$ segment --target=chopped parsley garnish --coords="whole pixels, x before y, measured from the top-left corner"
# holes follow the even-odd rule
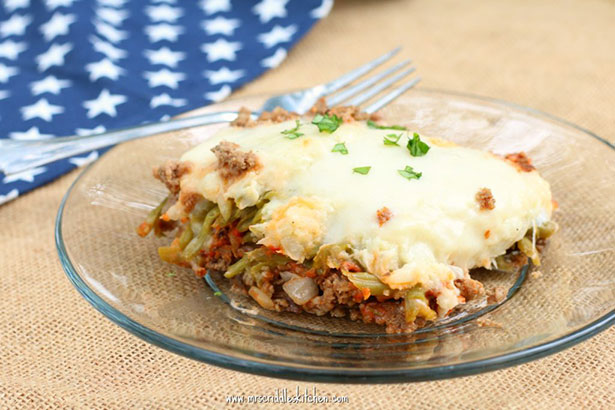
[[[175,275],[175,273],[171,272],[170,272],[165,275],[168,277],[174,277]]]
[[[376,124],[374,121],[368,119],[367,124],[369,128],[385,130],[385,129],[398,130],[407,130],[407,127],[398,125],[386,126]]]
[[[425,142],[421,141],[420,137],[418,133],[414,133],[413,138],[408,141],[407,147],[411,155],[417,157],[425,155],[429,150],[430,148]]]
[[[353,173],[358,173],[364,175],[368,174],[371,168],[371,166],[363,166],[365,167],[361,167],[353,168]]]
[[[411,166],[407,166],[402,170],[398,170],[398,173],[405,178],[409,180],[416,179],[420,179],[421,175],[422,177],[422,172],[415,172]]]
[[[304,135],[303,133],[298,132],[299,129],[301,125],[299,120],[296,120],[296,127],[295,127],[291,129],[285,130],[281,132],[287,138],[292,140]]]
[[[337,143],[333,148],[331,152],[338,152],[342,154],[342,155],[346,155],[348,154],[348,150],[344,142],[340,143]]]
[[[221,296],[223,294],[219,291],[217,291],[213,293],[215,294],[213,295],[217,296]]]
[[[324,115],[320,114],[316,114],[311,123],[317,125],[320,132],[333,133],[343,122],[341,118],[334,114],[333,115],[325,114]]]
[[[395,145],[399,146],[398,142],[402,136],[402,134],[387,134],[383,139],[384,146],[385,145]]]

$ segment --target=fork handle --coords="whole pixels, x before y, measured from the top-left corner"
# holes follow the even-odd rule
[[[0,140],[0,169],[6,176],[90,151],[123,142],[157,134],[191,127],[233,121],[237,116],[237,112],[225,111],[158,122],[87,136],[76,136],[56,138],[45,140]]]

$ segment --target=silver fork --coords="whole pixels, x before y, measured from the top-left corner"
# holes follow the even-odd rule
[[[231,121],[237,117],[237,112],[225,111],[157,122],[93,135],[64,137],[45,140],[0,140],[0,170],[6,175],[10,175],[66,158],[122,142],[162,133],[191,127]],[[296,92],[275,96],[267,100],[261,108],[251,114],[255,117],[278,106],[286,110],[304,114],[322,97],[328,96],[327,101],[328,106],[335,106],[347,101],[352,105],[361,105],[389,88],[393,88],[362,110],[368,113],[373,113],[389,103],[419,82],[420,78],[416,77],[396,87],[391,87],[397,82],[413,72],[415,68],[405,68],[411,61],[405,60],[381,72],[350,86],[354,81],[385,63],[401,50],[397,48],[365,64],[330,82]]]

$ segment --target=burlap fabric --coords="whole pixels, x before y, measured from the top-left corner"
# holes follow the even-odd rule
[[[538,361],[482,375],[443,381],[395,385],[357,386],[293,382],[242,374],[186,359],[149,345],[124,331],[95,311],[72,287],[60,267],[53,241],[53,222],[60,199],[77,173],[72,174],[0,208],[0,265],[3,275],[0,287],[0,407],[155,408],[203,408],[234,407],[226,402],[227,395],[273,394],[275,389],[315,388],[318,393],[348,397],[349,405],[331,404],[330,408],[615,408],[615,332],[613,328],[573,348]],[[338,0],[330,17],[317,26],[280,67],[238,92],[243,95],[302,87],[329,79],[397,44],[405,45],[406,53],[416,61],[423,79],[422,85],[493,96],[546,111],[587,128],[615,143],[615,7],[613,0],[578,1],[458,2]]]

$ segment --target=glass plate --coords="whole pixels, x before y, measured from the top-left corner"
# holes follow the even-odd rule
[[[388,123],[402,123],[421,134],[444,137],[461,144],[502,153],[527,151],[543,176],[551,183],[553,194],[560,206],[554,217],[562,229],[547,245],[539,275],[526,269],[517,275],[483,271],[473,274],[490,287],[498,285],[509,288],[506,300],[499,305],[473,304],[455,312],[452,318],[412,334],[384,335],[381,328],[344,319],[263,311],[255,303],[232,294],[215,275],[206,277],[206,284],[190,271],[160,262],[156,249],[170,240],[166,238],[139,238],[134,231],[149,210],[166,195],[164,186],[151,177],[151,167],[178,157],[185,150],[215,132],[222,124],[155,136],[117,146],[83,172],[68,191],[59,210],[56,227],[56,242],[62,265],[79,292],[98,310],[122,327],[153,344],[197,360],[250,373],[294,379],[343,382],[386,382],[430,380],[480,373],[533,360],[569,347],[615,323],[615,148],[586,130],[541,113],[500,101],[421,88],[408,94],[382,112]],[[200,111],[235,110],[244,105],[256,109],[268,96],[233,99]]]

